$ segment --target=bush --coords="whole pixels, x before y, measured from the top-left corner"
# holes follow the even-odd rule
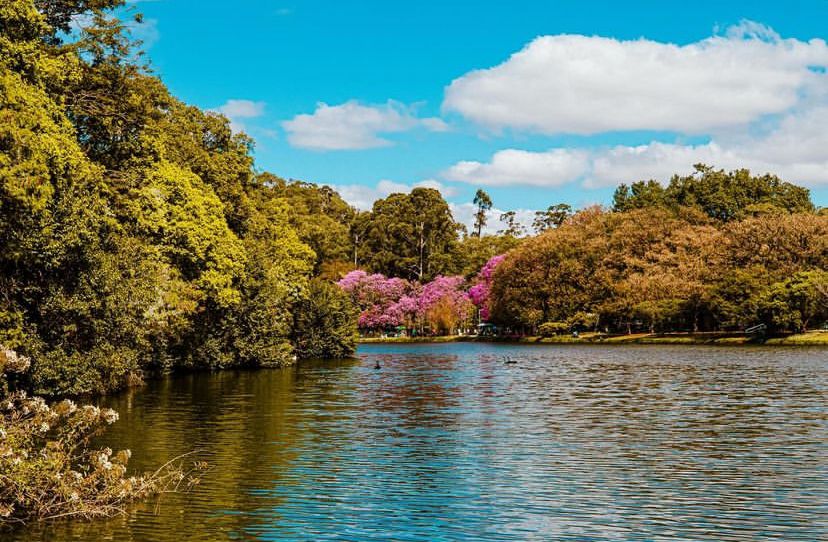
[[[538,333],[543,337],[549,337],[569,332],[570,326],[567,322],[547,322],[542,324],[538,328]]]
[[[358,335],[357,322],[358,310],[347,293],[334,284],[320,279],[316,279],[310,282],[307,295],[295,308],[293,337],[297,358],[340,358],[352,356],[355,352]]]
[[[154,473],[141,476],[127,476],[127,464],[130,457],[130,450],[92,449],[89,445],[92,438],[101,434],[107,426],[118,420],[118,412],[89,405],[78,406],[68,399],[49,406],[41,397],[30,397],[23,391],[8,391],[16,377],[30,369],[28,359],[0,346],[0,474],[0,526],[30,521],[72,516],[87,518],[114,515],[123,511],[123,506],[132,500],[198,483],[192,471],[206,467],[204,463],[193,463],[193,470],[185,471],[174,460]]]

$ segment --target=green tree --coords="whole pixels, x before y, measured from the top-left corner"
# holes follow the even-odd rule
[[[782,181],[779,177],[769,174],[754,176],[746,168],[727,172],[701,164],[695,164],[693,174],[685,176],[674,175],[665,189],[657,181],[636,182],[629,186],[622,184],[616,191],[614,197],[614,211],[626,211],[639,208],[659,206],[675,209],[683,207],[697,208],[711,218],[724,222],[742,219],[760,209],[768,210],[774,208],[790,213],[814,212],[815,208],[810,200],[810,194],[807,189]]]
[[[652,180],[647,181],[639,181],[635,182],[630,185],[622,184],[616,188],[613,198],[613,210],[623,212],[646,207],[666,206],[667,204],[664,187],[659,182]]]
[[[773,330],[784,330],[802,332],[808,329],[811,324],[822,324],[828,321],[828,271],[821,270],[800,271],[784,281],[773,284],[765,293],[759,303],[759,314],[762,320]]]
[[[481,236],[483,227],[485,227],[487,220],[487,213],[492,207],[493,203],[489,195],[483,189],[478,189],[475,194],[473,201],[473,204],[477,206],[477,210],[475,214],[475,218],[473,235],[477,237]]]
[[[564,223],[572,214],[572,208],[567,204],[557,204],[548,207],[545,211],[536,211],[533,223],[533,228],[537,234],[539,234],[549,229],[558,227]]]
[[[349,295],[336,285],[316,278],[310,284],[306,296],[298,303],[293,326],[293,339],[299,358],[343,358],[352,356],[356,350],[358,309],[352,302]]]
[[[500,221],[506,224],[506,228],[497,232],[499,233],[497,234],[514,237],[520,237],[526,234],[526,228],[517,219],[515,211],[509,211],[501,214],[499,217]]]
[[[374,203],[366,240],[368,255],[366,262],[371,270],[391,276],[427,281],[451,269],[454,250],[457,240],[458,225],[454,221],[448,205],[437,190],[429,188],[415,188],[408,194],[393,194]]]

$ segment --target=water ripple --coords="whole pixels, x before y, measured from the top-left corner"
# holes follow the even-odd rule
[[[653,541],[828,541],[828,354],[825,350],[656,347],[450,345],[365,345],[356,361],[308,363],[291,370],[192,375],[152,383],[148,388],[108,400],[123,415],[109,439],[133,450],[137,467],[149,467],[195,447],[214,468],[196,492],[137,508],[124,518],[90,524],[64,523],[20,534],[20,540],[72,540],[103,539],[139,541],[229,540],[570,541],[648,540]],[[518,361],[504,365],[504,356]]]

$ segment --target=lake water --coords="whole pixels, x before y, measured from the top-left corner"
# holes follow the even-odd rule
[[[196,449],[213,468],[194,491],[138,507],[125,517],[89,523],[69,522],[19,533],[19,540],[107,540],[176,542],[186,540],[398,540],[402,541],[495,540],[807,541],[828,540],[828,350],[703,347],[454,344],[434,345],[363,345],[355,361],[311,362],[292,369],[188,375],[152,382],[142,389],[102,401],[120,411],[121,420],[113,426],[107,441],[133,450],[133,467],[147,470],[180,453]]]

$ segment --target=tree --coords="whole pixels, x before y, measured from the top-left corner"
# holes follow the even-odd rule
[[[352,258],[352,248],[351,227],[357,212],[341,198],[339,194],[329,187],[301,181],[287,181],[268,173],[262,173],[257,178],[257,182],[264,191],[272,192],[273,197],[284,199],[288,205],[289,220],[292,227],[298,232],[300,239],[312,249],[316,255],[314,267],[314,272],[318,274],[324,266],[329,268],[350,262]]]
[[[502,254],[493,257],[481,268],[475,279],[475,284],[468,290],[468,295],[473,304],[480,310],[480,319],[484,321],[489,319],[490,315],[489,300],[494,272],[496,268],[507,256]]]
[[[483,227],[487,224],[487,213],[492,207],[493,203],[489,195],[481,189],[477,189],[472,203],[477,206],[477,210],[475,214],[474,230],[473,235],[477,237],[481,237]]]
[[[546,211],[536,211],[533,223],[533,228],[537,234],[539,234],[549,229],[558,227],[564,223],[572,214],[572,208],[567,204],[557,204],[548,207]]]
[[[788,213],[815,212],[807,189],[782,181],[779,177],[769,174],[758,176],[752,175],[748,169],[740,169],[727,172],[701,164],[695,164],[693,174],[685,176],[673,175],[666,189],[655,181],[638,181],[629,186],[622,184],[616,191],[614,197],[614,210],[621,212],[639,208],[659,206],[676,210],[682,207],[696,207],[711,218],[723,222],[742,219],[762,208],[766,214],[772,207]]]
[[[408,194],[393,194],[374,203],[365,243],[368,255],[365,261],[370,269],[390,276],[407,278],[421,282],[426,281],[446,271],[453,265],[452,256],[457,239],[458,225],[454,221],[448,205],[437,190],[428,188],[415,188]]]
[[[353,211],[332,189],[305,183],[289,183],[269,174],[253,175],[252,139],[232,131],[226,118],[182,103],[142,64],[124,23],[110,11],[123,3],[115,0],[60,1],[9,0],[0,6],[0,142],[0,244],[0,341],[32,359],[24,382],[37,393],[54,394],[106,393],[139,382],[144,371],[175,368],[280,365],[293,362],[295,322],[305,322],[302,310],[318,313],[318,304],[309,303],[310,277],[328,265],[351,262],[349,225]],[[83,19],[83,29],[61,44],[70,21]],[[331,302],[327,315],[342,308],[342,319],[353,318],[344,305]]]
[[[456,244],[452,260],[454,265],[450,268],[450,274],[459,274],[469,279],[473,278],[490,259],[496,256],[507,252],[520,244],[524,238],[519,239],[508,235],[485,235],[481,237],[466,236]]]
[[[296,307],[292,335],[298,358],[342,358],[353,356],[356,349],[358,311],[346,292],[330,282],[315,278],[310,283],[307,294]]]
[[[371,213],[359,211],[355,212],[349,225],[350,238],[353,249],[353,262],[354,268],[359,268],[361,264],[361,252],[366,242],[366,238],[371,224]]]
[[[828,321],[828,271],[822,270],[801,271],[785,280],[774,284],[765,292],[759,304],[759,314],[764,323],[774,330],[785,330],[799,332],[804,332],[812,323],[821,324]]]
[[[453,334],[458,330],[461,324],[472,318],[473,306],[464,288],[465,284],[463,277],[458,276],[448,277],[438,276],[432,281],[424,285],[418,299],[418,316],[430,327],[432,332],[439,334]]]
[[[515,237],[520,237],[526,234],[526,227],[517,220],[515,211],[508,211],[500,215],[499,219],[501,222],[506,224],[506,228],[502,230],[498,231],[498,235],[501,235]]]
[[[613,210],[619,212],[623,212],[646,207],[651,207],[666,206],[667,204],[664,187],[659,182],[652,180],[647,181],[639,181],[635,182],[630,185],[622,184],[616,188],[613,197]]]
[[[353,303],[361,311],[358,322],[360,329],[371,330],[383,330],[410,323],[416,315],[418,306],[416,298],[418,294],[416,286],[403,279],[397,278],[390,278],[378,273],[370,274],[362,270],[355,270],[346,275],[336,284],[350,296]]]
[[[124,5],[125,0],[37,0],[34,2],[38,9],[44,16],[49,25],[56,30],[69,33],[72,20],[78,16],[89,12],[100,13]]]

